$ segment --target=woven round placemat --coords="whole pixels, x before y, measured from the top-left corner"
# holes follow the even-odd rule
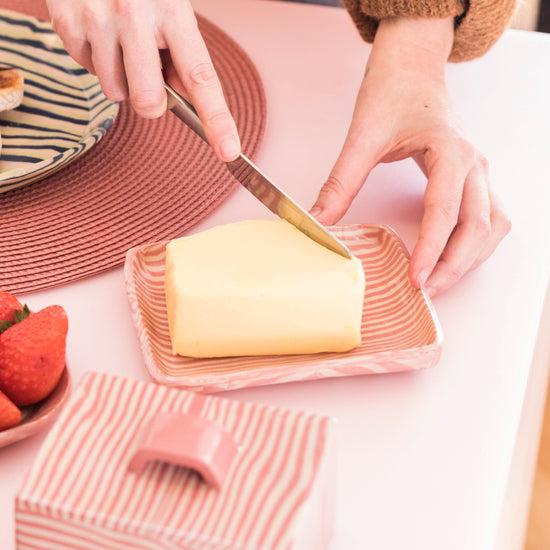
[[[123,102],[113,127],[99,143],[68,167],[50,177],[17,190],[0,194],[0,289],[19,294],[51,287],[82,278],[122,264],[127,250],[136,245],[180,236],[219,206],[238,186],[223,163],[217,160],[211,149],[170,112],[155,121],[139,118],[128,103]],[[266,107],[263,87],[258,73],[247,54],[224,32],[203,17],[198,16],[200,27],[223,86],[229,106],[235,118],[245,154],[254,158],[263,137]]]

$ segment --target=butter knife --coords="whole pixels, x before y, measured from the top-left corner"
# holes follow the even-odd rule
[[[278,187],[245,156],[241,153],[238,158],[233,161],[227,162],[226,166],[236,179],[271,211],[280,217],[286,220],[307,236],[323,246],[347,258],[351,258],[351,253],[347,247],[329,231]],[[168,101],[168,108],[208,144],[201,121],[192,105],[169,85],[165,84]]]

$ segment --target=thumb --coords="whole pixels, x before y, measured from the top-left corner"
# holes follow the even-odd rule
[[[359,143],[354,143],[348,138],[328,178],[321,188],[316,201],[310,210],[310,214],[316,218],[319,222],[325,225],[332,225],[338,222],[348,210],[353,200],[363,185],[371,170],[377,163],[375,155],[365,150],[365,146],[359,148]]]

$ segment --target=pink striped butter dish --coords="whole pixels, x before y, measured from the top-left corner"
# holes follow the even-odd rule
[[[164,290],[166,241],[142,245],[128,250],[125,263],[126,289],[138,340],[146,368],[153,379],[160,383],[205,392],[235,389],[243,387],[331,377],[416,370],[432,367],[440,360],[442,341],[442,332],[432,304],[425,293],[412,287],[408,277],[409,254],[403,242],[391,228],[381,225],[350,224],[332,227],[331,231],[345,243],[353,254],[361,260],[366,281],[361,330],[362,344],[355,349],[344,353],[324,353],[305,355],[258,356],[197,359],[173,355],[169,331]]]
[[[82,550],[128,549],[161,550],[320,550],[327,548],[332,529],[335,492],[333,419],[308,413],[232,400],[99,373],[86,373],[50,431],[16,499],[16,541],[18,550],[31,550],[72,548]]]

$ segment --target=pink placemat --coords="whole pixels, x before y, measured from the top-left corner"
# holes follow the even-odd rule
[[[19,294],[51,287],[88,276],[123,264],[127,249],[147,242],[178,237],[217,208],[238,186],[223,163],[219,162],[210,149],[170,112],[155,121],[139,118],[128,103],[124,102],[112,128],[99,143],[68,167],[45,179],[16,190],[0,194],[0,288]],[[259,74],[248,56],[236,42],[208,20],[198,16],[200,27],[223,85],[227,100],[240,132],[244,153],[254,158],[264,133],[266,107],[264,91]],[[48,16],[43,2],[34,0],[3,1],[0,7],[43,18]]]

